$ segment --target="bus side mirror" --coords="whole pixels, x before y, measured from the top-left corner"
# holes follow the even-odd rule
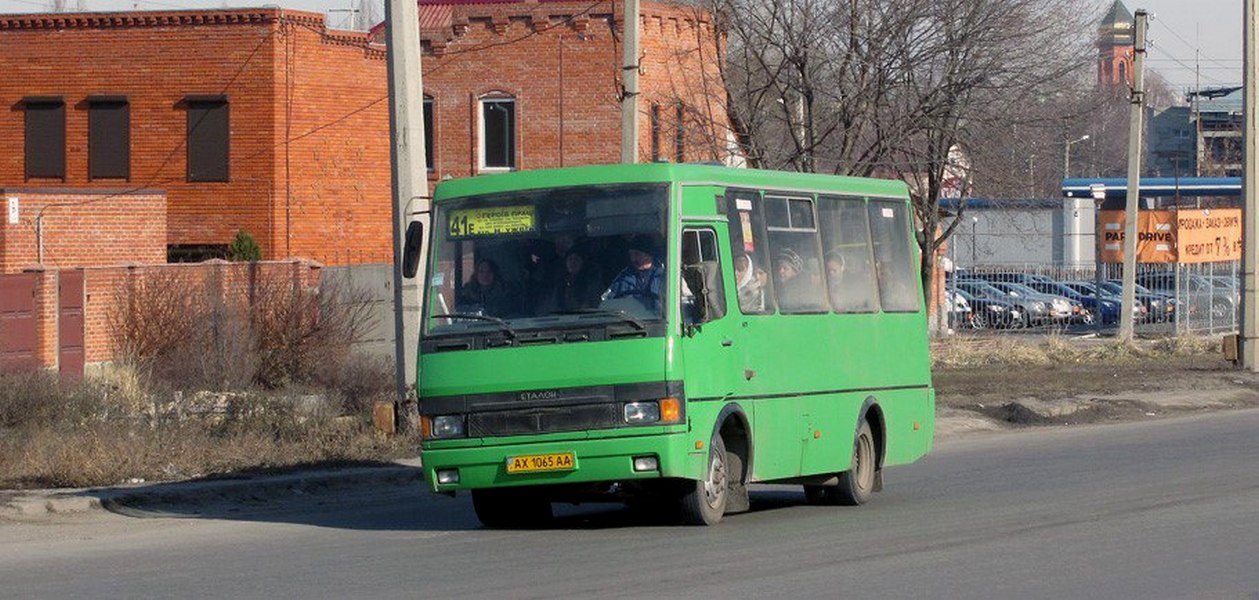
[[[423,237],[423,223],[415,221],[409,224],[405,234],[405,242],[403,254],[403,276],[408,279],[414,278],[417,272],[421,257],[420,255],[422,247]]]

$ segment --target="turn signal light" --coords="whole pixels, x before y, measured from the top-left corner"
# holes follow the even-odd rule
[[[681,410],[680,401],[676,398],[665,398],[660,401],[660,418],[662,423],[672,423],[680,421],[681,415]]]

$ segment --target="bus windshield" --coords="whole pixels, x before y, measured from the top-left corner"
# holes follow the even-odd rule
[[[645,323],[664,319],[665,264],[667,231],[667,184],[632,184],[564,187],[460,198],[437,203],[424,321],[426,335],[461,334],[501,331],[512,337],[518,331],[618,323],[645,330]]]

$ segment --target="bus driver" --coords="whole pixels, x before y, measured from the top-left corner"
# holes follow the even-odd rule
[[[664,268],[655,261],[652,253],[653,245],[649,236],[640,235],[634,237],[630,242],[628,252],[629,265],[616,276],[601,297],[603,301],[612,299],[632,297],[640,301],[646,308],[654,313],[660,313],[664,278]]]

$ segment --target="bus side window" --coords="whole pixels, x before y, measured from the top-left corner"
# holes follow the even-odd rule
[[[909,221],[906,205],[900,202],[871,200],[868,205],[871,232],[874,243],[874,254],[883,310],[889,312],[917,312],[921,306],[909,235]]]
[[[683,320],[687,324],[698,324],[722,318],[726,312],[725,292],[715,232],[710,229],[688,229],[683,231],[682,246],[682,284],[681,288]]]
[[[732,191],[727,196],[727,210],[733,269],[739,307],[742,314],[772,314],[774,310],[771,278],[769,274],[768,248],[765,238],[763,219],[760,210],[762,205],[758,193],[750,191]]]
[[[827,290],[834,310],[841,313],[874,312],[878,307],[878,285],[875,274],[865,200],[858,198],[821,197],[819,201],[819,211],[823,241],[825,270],[827,278]]]
[[[773,260],[772,278],[780,311],[785,314],[812,314],[828,312],[830,308],[824,290],[821,256],[813,200],[808,197],[768,196],[764,197],[769,245]]]

